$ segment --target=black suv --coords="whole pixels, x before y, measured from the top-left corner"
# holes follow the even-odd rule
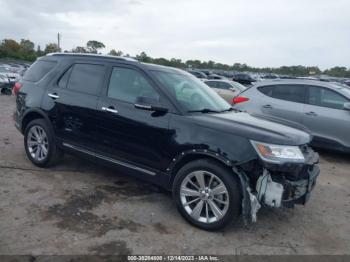
[[[196,226],[209,230],[219,229],[238,218],[241,213],[245,222],[255,221],[257,212],[261,205],[276,207],[291,207],[295,204],[306,204],[320,171],[317,165],[318,157],[307,145],[311,139],[310,134],[290,126],[235,110],[209,87],[185,71],[167,67],[141,63],[132,59],[97,55],[65,54],[51,54],[38,59],[25,74],[23,79],[15,86],[17,109],[15,113],[16,126],[24,135],[24,145],[28,158],[38,167],[47,167],[57,162],[65,152],[78,154],[98,163],[105,163],[121,168],[129,174],[138,176],[171,190],[179,210],[183,217]]]

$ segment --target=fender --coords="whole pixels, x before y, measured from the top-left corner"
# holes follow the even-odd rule
[[[187,150],[180,153],[180,154],[173,158],[171,163],[167,169],[166,168],[166,173],[171,174],[173,174],[176,168],[181,161],[185,158],[189,156],[200,156],[200,155],[204,156],[208,156],[217,160],[229,167],[233,167],[233,162],[224,156],[223,156],[216,152],[210,150],[204,149],[190,149],[192,150]]]
[[[22,133],[22,135],[25,131],[23,127],[24,127],[23,125],[24,123],[27,124],[27,120],[26,119],[29,115],[33,113],[38,114],[44,119],[46,120],[52,132],[53,131],[54,133],[54,129],[51,122],[49,118],[46,113],[42,110],[38,108],[33,108],[31,109],[25,111],[27,112],[24,113],[20,122],[21,124],[20,129]]]
[[[177,172],[174,172],[183,159],[190,156],[208,156],[217,160],[232,170],[232,174],[238,177],[239,184],[242,196],[242,218],[245,225],[247,225],[252,222],[256,222],[256,214],[260,207],[259,203],[253,194],[251,194],[251,190],[249,186],[249,177],[241,170],[236,165],[241,164],[231,160],[217,152],[205,149],[193,149],[184,151],[177,156],[173,158],[172,162],[166,170],[167,175],[171,176],[171,184]],[[171,188],[170,184],[168,188]]]

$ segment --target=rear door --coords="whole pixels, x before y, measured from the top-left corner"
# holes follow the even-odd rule
[[[264,97],[263,102],[260,102],[261,112],[264,114],[273,116],[288,120],[299,123],[302,123],[304,106],[305,106],[306,96],[306,87],[303,85],[294,85],[290,84],[282,85],[276,85],[259,87],[258,90],[262,92],[268,97]]]
[[[70,65],[65,69],[63,74],[51,84],[51,87],[47,89],[43,101],[42,106],[47,112],[53,124],[56,137],[68,146],[78,146],[94,150],[95,145],[95,129],[98,119],[96,114],[97,96],[100,93],[106,71],[105,65],[96,63],[74,63]]]
[[[344,110],[344,103],[350,102],[348,99],[339,93],[327,88],[318,86],[309,86],[309,95],[308,104],[304,106],[303,124],[311,130],[314,136],[314,144],[319,144],[325,146],[337,148],[340,145],[350,148],[350,113],[348,110]]]

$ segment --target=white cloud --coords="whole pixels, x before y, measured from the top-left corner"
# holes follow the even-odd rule
[[[323,68],[340,65],[349,67],[350,51],[348,44],[350,40],[349,28],[350,18],[347,13],[350,7],[350,2],[346,0],[329,1],[325,0],[220,0],[179,0],[175,1],[157,0],[95,0],[91,1],[27,0],[12,1],[0,0],[0,38],[28,38],[42,45],[55,41],[57,32],[63,34],[62,43],[63,48],[68,50],[77,45],[84,45],[89,39],[96,39],[106,44],[106,52],[113,48],[132,54],[136,54],[145,51],[152,56],[157,57],[210,60],[230,64],[240,62],[255,66],[306,65],[317,65]]]

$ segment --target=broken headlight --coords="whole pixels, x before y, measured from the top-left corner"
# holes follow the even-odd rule
[[[297,146],[277,145],[264,143],[251,140],[251,142],[256,151],[262,160],[266,161],[266,162],[279,164],[288,163],[304,163],[305,159],[299,147]]]

